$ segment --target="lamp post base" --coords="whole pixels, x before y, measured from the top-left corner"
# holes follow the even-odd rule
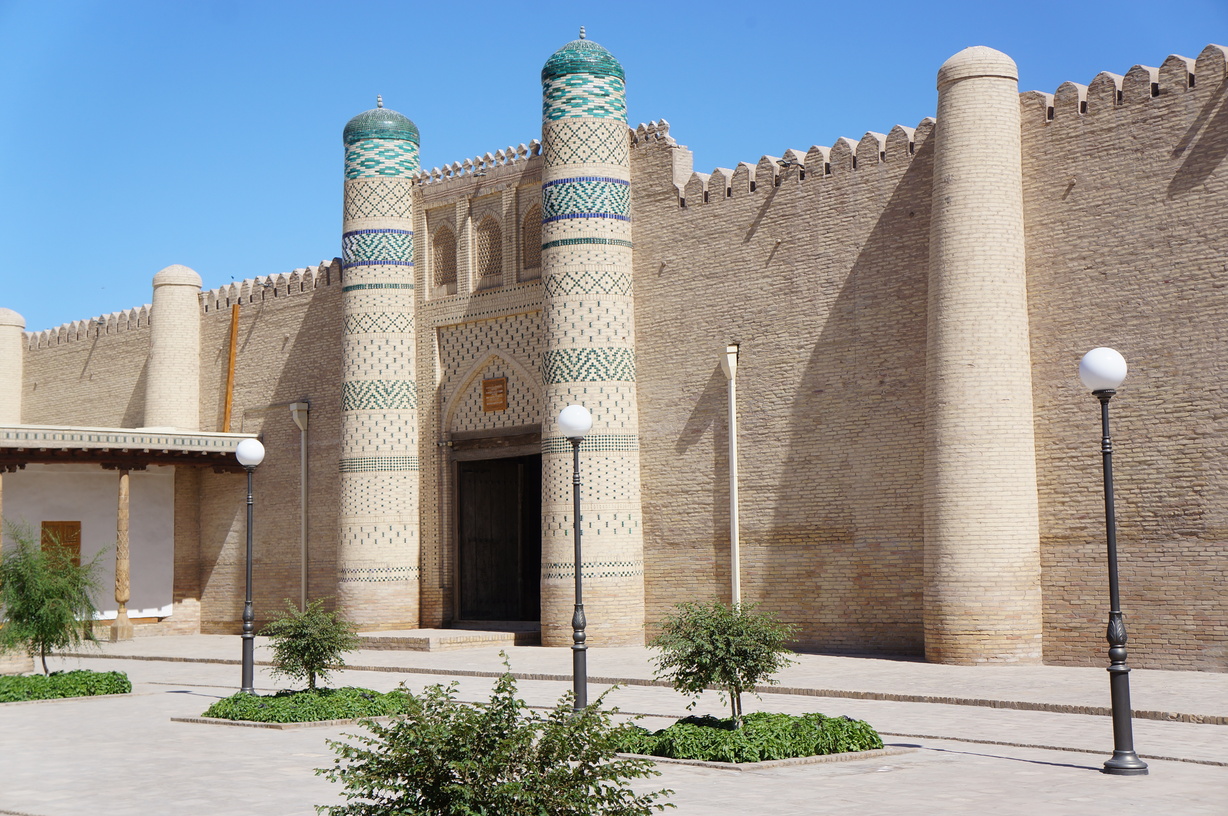
[[[1148,765],[1140,759],[1134,751],[1115,751],[1113,757],[1106,761],[1102,769],[1102,773],[1114,775],[1148,775]]]

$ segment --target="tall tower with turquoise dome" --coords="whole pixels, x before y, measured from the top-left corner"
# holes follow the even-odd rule
[[[417,627],[419,612],[419,471],[414,317],[415,311],[412,215],[414,179],[419,169],[419,132],[408,118],[384,107],[380,97],[375,108],[353,117],[344,128],[345,165],[344,220],[342,243],[343,351],[340,471],[341,477],[338,600],[348,619],[364,628]]]
[[[632,276],[629,145],[623,68],[608,50],[586,38],[582,27],[579,38],[558,49],[542,67],[543,119],[542,243],[544,356],[542,644],[570,645],[574,579],[571,504],[571,446],[556,426],[558,414],[567,404],[582,404],[592,412],[595,424],[580,448],[584,491],[582,572],[590,642],[599,645],[640,644],[644,636],[644,579]]]

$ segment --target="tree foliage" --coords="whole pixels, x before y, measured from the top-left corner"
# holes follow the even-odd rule
[[[346,804],[316,808],[330,816],[381,816],[388,814],[450,816],[646,816],[672,805],[655,801],[672,792],[663,790],[637,796],[628,781],[658,775],[650,760],[615,756],[630,726],[613,724],[612,711],[601,710],[602,699],[575,713],[570,692],[547,714],[532,712],[516,695],[515,678],[505,673],[496,683],[492,697],[487,704],[471,705],[456,700],[456,684],[428,687],[420,696],[407,691],[406,712],[387,724],[367,722],[368,734],[351,735],[358,743],[329,741],[339,756],[331,767],[316,772],[344,785]]]
[[[678,604],[673,613],[662,621],[662,632],[649,644],[660,651],[654,658],[656,679],[668,680],[675,689],[696,699],[709,687],[716,687],[729,697],[734,722],[740,725],[742,721],[741,694],[761,683],[775,684],[774,674],[793,661],[786,656],[792,652],[784,645],[794,630],[792,626],[780,622],[773,613],[757,611],[757,604],[726,604],[715,601],[707,604],[692,602]]]
[[[0,616],[5,621],[0,630],[0,648],[18,648],[40,657],[44,673],[48,675],[47,657],[53,650],[77,645],[84,641],[95,641],[92,626],[98,612],[90,593],[99,589],[96,577],[98,557],[86,564],[74,564],[71,552],[57,545],[43,549],[27,528],[12,525],[7,528],[13,544],[0,556]]]
[[[273,673],[295,680],[306,680],[310,689],[315,690],[317,677],[326,682],[332,669],[343,667],[345,654],[358,648],[361,643],[354,627],[337,613],[323,609],[323,600],[312,601],[301,611],[287,598],[285,613],[265,626],[259,634],[269,637],[273,646]]]

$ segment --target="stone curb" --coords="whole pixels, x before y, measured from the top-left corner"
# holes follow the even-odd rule
[[[136,692],[125,692],[123,693],[115,693],[92,695],[83,695],[68,697],[58,697],[27,700],[0,702],[0,706],[13,706],[28,705],[42,703],[52,703],[66,701],[75,701],[101,699],[109,699],[139,696]]]
[[[793,766],[854,761],[879,758],[915,752],[920,749],[907,747],[889,747],[858,752],[852,752],[756,762],[736,763],[713,761],[680,759],[641,754],[617,754],[623,758],[648,759],[655,763],[664,764],[682,765],[738,772],[761,770]]]
[[[759,686],[752,690],[758,694],[764,694],[956,705],[1054,713],[1111,716],[1111,707],[1043,703],[1024,701],[930,695],[922,695],[784,686]],[[459,677],[498,678],[506,672],[435,668],[345,665],[343,670]],[[1148,710],[1133,710],[1132,715],[1134,719],[1228,726],[1228,715],[1202,714]],[[60,653],[65,657],[240,665],[240,660],[217,658],[170,657],[123,655],[108,655],[89,653]],[[633,678],[590,676],[588,682],[612,685],[672,688],[667,681]],[[572,675],[510,672],[518,680],[558,682],[572,682]],[[272,666],[270,661],[255,661],[257,666]]]
[[[329,727],[353,725],[364,721],[387,722],[392,720],[392,716],[371,717],[302,722],[280,723],[271,723],[219,718],[193,717],[171,717],[169,721],[173,722],[255,728],[278,730],[296,730],[317,727]]]
[[[1103,749],[1090,749],[1027,743],[1008,742],[1004,741],[922,734],[906,734],[886,732],[879,732],[881,736],[900,737],[912,739],[928,739],[975,744],[998,745],[1009,747],[1024,748],[1105,755],[1110,753]],[[1218,767],[1228,767],[1228,761],[1206,760],[1160,755],[1139,754],[1140,758],[1151,760],[1188,763]]]

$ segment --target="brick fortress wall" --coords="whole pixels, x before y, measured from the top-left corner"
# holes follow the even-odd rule
[[[254,600],[258,626],[282,608],[283,599],[299,595],[299,431],[290,418],[289,403],[310,401],[309,454],[309,598],[336,595],[336,578],[340,353],[340,264],[328,262],[290,273],[253,279],[201,293],[200,431],[222,431],[232,303],[240,303],[238,340],[231,431],[262,434],[268,455],[256,472]],[[146,364],[150,341],[149,306],[26,334],[23,421],[29,424],[136,427],[144,425]],[[170,622],[178,628],[182,610],[199,619],[204,632],[238,632],[241,620],[245,551],[245,476],[183,469],[176,476],[175,612]]]
[[[1027,93],[1022,98],[1024,185],[1040,505],[1046,663],[1103,665],[1108,603],[1099,448],[1099,404],[1076,379],[1077,360],[1090,347],[1110,345],[1125,355],[1131,371],[1111,404],[1122,601],[1132,666],[1224,670],[1228,664],[1228,417],[1223,410],[1223,382],[1228,369],[1228,304],[1224,293],[1228,239],[1223,217],[1228,204],[1228,83],[1224,47],[1208,46],[1196,60],[1171,56],[1159,67],[1135,66],[1123,76],[1102,72],[1085,87],[1068,81],[1053,94]]]

